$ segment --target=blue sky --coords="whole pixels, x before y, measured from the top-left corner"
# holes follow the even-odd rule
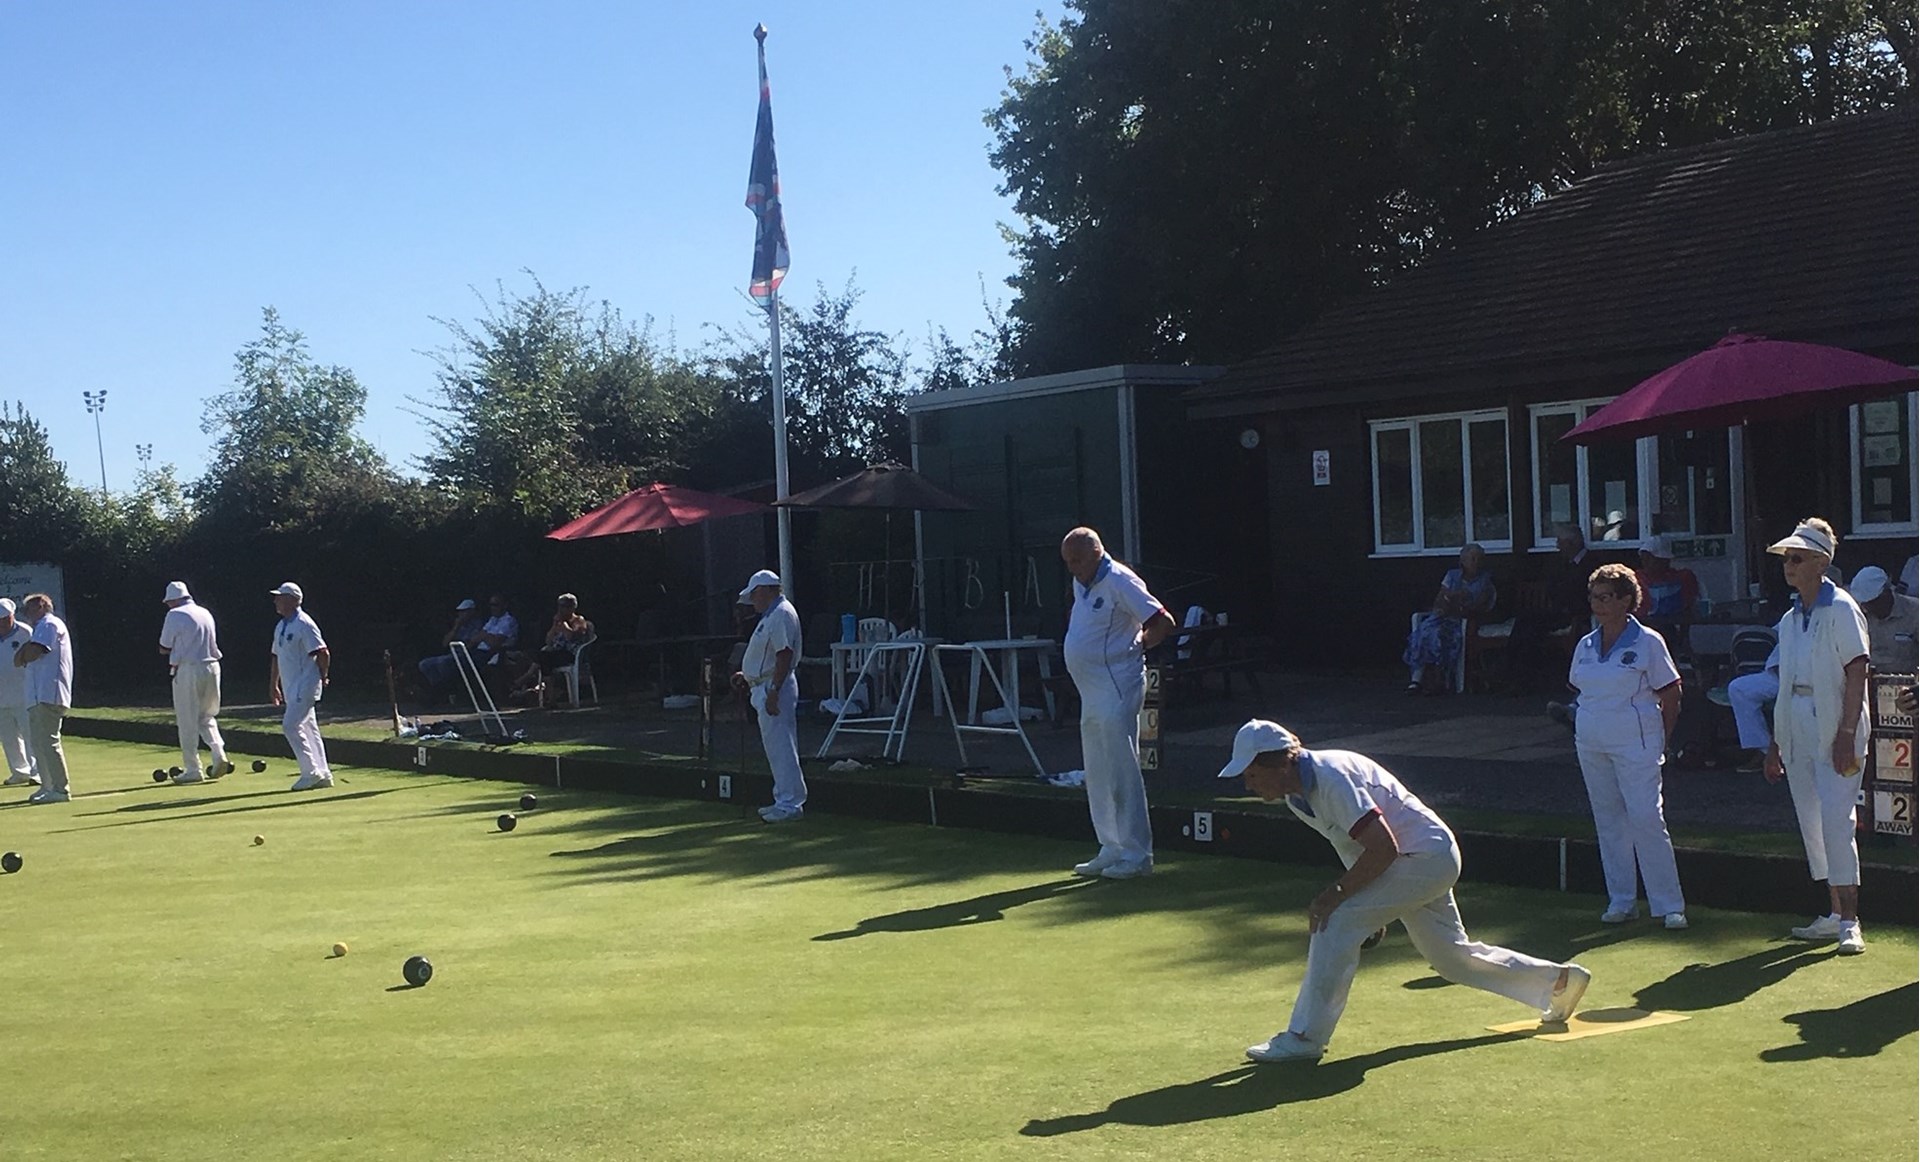
[[[766,21],[782,181],[794,264],[785,289],[798,303],[857,274],[864,322],[922,343],[930,321],[961,335],[982,323],[979,283],[1003,303],[1012,262],[997,226],[1014,218],[985,154],[991,137],[981,118],[1004,90],[1003,65],[1023,69],[1037,10],[1056,19],[1059,0],[975,0],[967,5],[670,3],[339,0],[314,4],[68,1],[0,6],[0,108],[0,398],[25,400],[80,484],[99,484],[93,429],[81,392],[107,389],[103,427],[109,487],[132,484],[137,442],[197,477],[213,440],[198,430],[204,399],[231,384],[233,352],[257,334],[261,307],[275,305],[321,361],[350,366],[370,391],[365,433],[399,466],[426,449],[426,435],[406,400],[432,391],[431,352],[448,339],[434,318],[475,319],[498,283],[525,291],[529,269],[553,290],[580,286],[691,347],[707,338],[703,325],[750,322],[745,297],[754,221],[743,203],[757,96],[752,25]]]

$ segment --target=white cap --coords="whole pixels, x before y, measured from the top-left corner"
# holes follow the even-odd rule
[[[1673,559],[1674,554],[1668,538],[1663,535],[1654,535],[1644,539],[1640,551],[1658,559],[1669,560]]]
[[[176,580],[168,583],[164,592],[163,602],[169,602],[182,599],[189,598],[191,594],[185,582]]]
[[[754,589],[764,586],[780,586],[782,582],[778,574],[770,570],[763,569],[754,573],[740,593],[738,598],[743,602],[749,599]]]
[[[13,616],[16,613],[17,607],[14,601],[9,598],[0,598],[0,612],[9,617]]]
[[[298,600],[303,600],[304,596],[302,589],[297,583],[289,581],[283,583],[274,590],[270,591],[270,595],[278,596],[283,595],[292,597]]]
[[[1220,770],[1218,778],[1230,778],[1240,776],[1260,753],[1285,750],[1299,745],[1299,739],[1291,732],[1274,722],[1256,719],[1245,723],[1235,735],[1232,760]]]
[[[1877,566],[1866,566],[1856,573],[1851,584],[1848,588],[1849,593],[1857,603],[1867,603],[1875,600],[1888,591],[1890,582],[1885,570]]]
[[[455,608],[457,613],[476,609],[477,605],[473,599],[468,598],[460,601]]]
[[[1819,528],[1806,524],[1801,524],[1787,537],[1769,546],[1769,554],[1782,555],[1789,550],[1798,549],[1819,553],[1831,559],[1835,550],[1833,539]]]

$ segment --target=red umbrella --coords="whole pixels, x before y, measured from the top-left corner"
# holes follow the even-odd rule
[[[712,519],[768,512],[767,505],[657,482],[628,493],[603,507],[587,513],[546,534],[547,539],[571,540],[690,526]]]
[[[1848,404],[1913,390],[1920,379],[1912,368],[1840,348],[1733,333],[1712,347],[1654,375],[1600,409],[1561,438],[1583,444],[1598,440],[1635,438],[1691,428],[1732,426],[1755,421],[1790,418],[1820,406]]]

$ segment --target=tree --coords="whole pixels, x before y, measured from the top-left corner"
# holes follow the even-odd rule
[[[631,326],[606,302],[590,303],[583,289],[552,293],[535,279],[532,294],[510,295],[504,290],[475,325],[441,320],[454,338],[451,347],[439,355],[438,399],[421,402],[435,447],[420,463],[430,479],[472,509],[500,511],[534,524],[555,523],[656,479],[678,476],[724,406],[720,386],[705,369],[652,338],[649,325]]]
[[[0,559],[15,561],[38,560],[62,561],[66,550],[77,540],[84,525],[86,505],[82,491],[73,487],[63,463],[54,457],[46,430],[19,402],[10,406],[0,405]]]
[[[284,325],[273,307],[263,309],[262,335],[239,350],[233,388],[208,400],[201,430],[217,437],[215,452],[205,475],[191,486],[190,494],[205,516],[217,526],[236,533],[313,528],[324,514],[379,505],[396,482],[383,460],[355,430],[365,412],[366,392],[349,368],[319,365],[309,354],[302,333]]]
[[[1026,42],[1031,59],[986,118],[996,137],[991,154],[1024,225],[1010,236],[1019,265],[1011,314],[1016,361],[1027,374],[1124,361],[1230,361],[1271,345],[1333,300],[1379,282],[1615,157],[1911,101],[1914,18],[1905,8],[1862,0],[1481,0],[1475,4],[1413,5],[1393,0],[1069,0],[1067,17]]]

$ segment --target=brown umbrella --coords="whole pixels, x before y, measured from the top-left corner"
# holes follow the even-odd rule
[[[888,462],[873,465],[862,471],[774,502],[776,506],[816,508],[870,509],[886,511],[885,553],[889,570],[891,562],[891,519],[893,511],[973,511],[978,506],[939,487],[919,473],[904,465]],[[883,584],[883,613],[890,615],[890,585]]]

